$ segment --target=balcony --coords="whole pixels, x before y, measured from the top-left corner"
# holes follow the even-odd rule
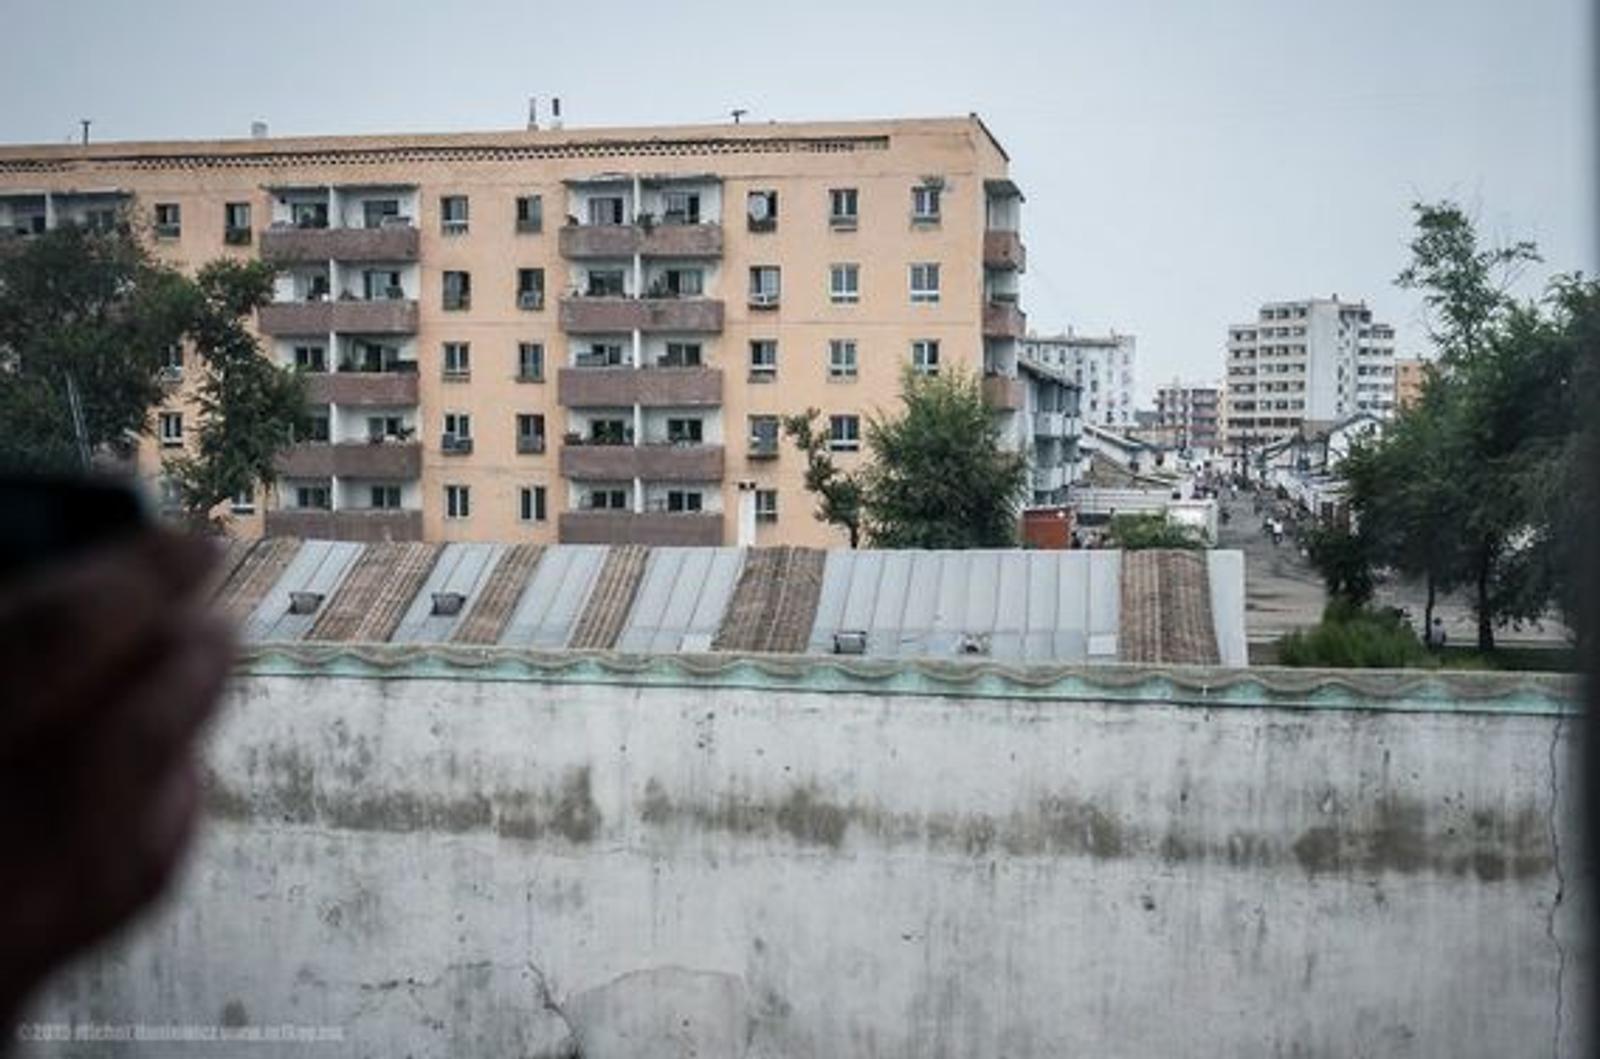
[[[312,404],[333,404],[356,407],[401,407],[417,405],[419,398],[418,378],[413,366],[412,371],[314,373],[305,375],[308,402]]]
[[[1053,466],[1034,468],[1032,475],[1033,489],[1038,492],[1054,492],[1063,488],[1067,485],[1066,472],[1064,466],[1058,464]]]
[[[411,480],[419,477],[421,470],[421,446],[418,442],[386,441],[379,442],[357,441],[330,443],[304,443],[291,446],[279,455],[276,461],[277,474],[289,478],[320,478],[343,477],[383,480]]]
[[[270,537],[291,537],[376,542],[422,540],[422,512],[418,510],[394,509],[359,509],[332,511],[313,509],[278,509],[265,512],[265,534]]]
[[[261,332],[268,335],[324,335],[333,331],[368,334],[411,334],[417,331],[418,309],[415,300],[395,299],[366,301],[342,299],[337,301],[278,302],[262,306],[258,311],[258,324]]]
[[[631,544],[666,546],[720,546],[723,542],[723,515],[719,513],[637,513],[617,511],[566,511],[559,514],[559,539],[560,543]]]
[[[992,375],[982,379],[982,389],[985,400],[994,411],[1018,411],[1024,407],[1024,396],[1025,384],[1017,378]]]
[[[646,227],[635,225],[569,225],[562,228],[560,234],[560,248],[563,256],[569,259],[632,257],[636,252],[648,257],[695,258],[717,258],[723,254],[723,236],[721,226],[714,224],[659,224]]]
[[[724,306],[721,300],[694,298],[567,297],[561,301],[561,326],[566,332],[587,333],[613,333],[637,330],[659,333],[720,333],[723,329]]]
[[[1054,438],[1065,437],[1067,429],[1067,416],[1061,412],[1036,412],[1034,418],[1034,434],[1038,437]]]
[[[624,407],[636,404],[645,407],[688,407],[717,406],[722,403],[723,374],[720,369],[701,367],[669,368],[600,367],[596,368],[561,368],[558,373],[558,403],[567,407]]]
[[[568,442],[561,449],[560,470],[562,475],[574,479],[609,481],[631,480],[636,478],[659,482],[702,482],[721,481],[724,475],[724,447],[720,445],[664,444],[627,445],[590,444]]]
[[[1015,231],[991,230],[985,232],[984,241],[984,266],[991,269],[1012,270],[1019,272],[1025,271],[1026,255],[1019,233]]]
[[[1012,301],[991,301],[985,304],[983,312],[983,335],[988,337],[1020,339],[1024,337],[1026,329],[1026,317],[1022,310]]]
[[[419,232],[414,226],[390,224],[374,228],[300,228],[276,225],[261,233],[261,252],[263,259],[278,264],[305,262],[323,262],[333,259],[345,261],[416,261],[419,253]]]

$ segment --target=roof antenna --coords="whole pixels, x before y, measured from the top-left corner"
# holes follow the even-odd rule
[[[733,108],[730,112],[734,125],[740,124],[743,116],[749,112],[746,108]]]
[[[80,119],[80,124],[82,128],[81,137],[81,141],[83,145],[87,146],[89,142],[89,132],[92,121],[91,119]]]

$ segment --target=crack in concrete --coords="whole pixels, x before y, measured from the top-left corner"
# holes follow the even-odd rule
[[[1560,797],[1558,749],[1565,719],[1558,715],[1553,726],[1548,752],[1550,803],[1547,817],[1556,887],[1546,918],[1546,934],[1557,955],[1552,1057],[1560,1058],[1564,1016],[1564,990],[1567,954],[1557,932],[1556,919],[1565,894],[1566,882],[1561,853],[1559,812]]]

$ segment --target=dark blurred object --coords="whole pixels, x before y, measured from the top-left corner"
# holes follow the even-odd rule
[[[0,475],[0,582],[8,582],[29,571],[80,555],[92,547],[128,537],[152,524],[141,497],[131,485],[112,479]]]

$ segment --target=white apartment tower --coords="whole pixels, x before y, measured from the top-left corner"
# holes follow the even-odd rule
[[[1134,426],[1134,364],[1136,343],[1134,336],[1113,332],[1108,336],[1079,335],[1070,330],[1060,335],[1027,335],[1022,342],[1022,354],[1037,363],[1065,374],[1080,387],[1082,420],[1093,425],[1123,431]]]
[[[1362,411],[1386,420],[1394,414],[1394,331],[1391,325],[1375,322],[1365,302],[1345,302],[1332,298],[1266,303],[1260,308],[1256,322],[1229,326],[1227,362],[1228,448],[1235,453],[1291,435],[1307,422],[1332,423]]]

